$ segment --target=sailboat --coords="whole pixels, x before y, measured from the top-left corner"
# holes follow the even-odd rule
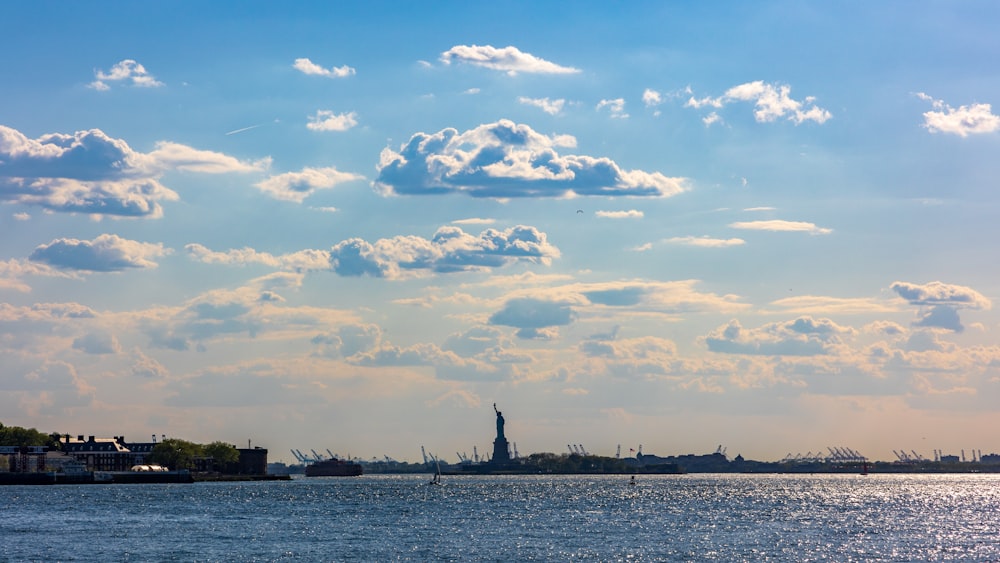
[[[441,473],[440,464],[439,460],[435,457],[436,468],[436,472],[432,478],[428,485],[435,486],[444,486],[441,482]]]

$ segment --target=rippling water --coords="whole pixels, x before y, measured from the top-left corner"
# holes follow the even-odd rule
[[[304,478],[284,482],[0,487],[0,561],[728,561],[1000,561],[1000,475],[822,475],[682,475],[640,476],[636,487],[621,476],[573,476],[445,477],[443,488],[427,486],[427,476],[366,476],[358,478]]]

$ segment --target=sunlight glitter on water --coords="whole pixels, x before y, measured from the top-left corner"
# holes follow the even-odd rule
[[[369,476],[348,479],[322,478],[264,483],[204,483],[184,485],[1,487],[0,560],[249,561],[386,561],[686,561],[933,560],[980,561],[1000,559],[1000,476],[984,475],[819,475],[683,475],[641,477],[633,487],[622,476],[498,477],[450,477],[443,487],[427,487],[425,476]],[[77,546],[96,537],[105,538],[83,556]]]

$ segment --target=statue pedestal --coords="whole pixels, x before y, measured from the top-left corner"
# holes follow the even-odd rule
[[[490,463],[495,464],[508,464],[511,460],[509,450],[508,441],[502,437],[495,438],[493,453]]]

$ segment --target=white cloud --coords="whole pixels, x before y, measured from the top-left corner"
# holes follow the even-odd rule
[[[753,102],[755,106],[754,115],[757,122],[772,122],[783,116],[798,125],[806,121],[812,121],[821,124],[832,118],[831,112],[816,106],[814,97],[807,97],[801,102],[790,97],[791,86],[783,85],[777,86],[758,81],[733,86],[723,95],[717,98],[708,97],[699,99],[691,96],[684,106],[697,109],[705,107],[720,109],[732,101],[746,101]],[[714,123],[720,119],[715,111],[705,118],[706,126]]]
[[[440,59],[446,65],[455,62],[459,62],[496,70],[503,71],[512,76],[519,73],[558,74],[567,74],[580,73],[579,69],[568,67],[564,67],[523,52],[512,46],[498,48],[488,45],[481,46],[473,45],[458,45],[442,53]]]
[[[54,133],[31,140],[16,130],[0,125],[0,200],[39,206],[51,211],[90,214],[94,216],[157,217],[163,215],[159,202],[179,199],[177,194],[159,183],[159,176],[170,170],[210,173],[246,172],[266,169],[271,159],[263,159],[256,162],[245,162],[217,152],[198,150],[178,143],[158,142],[154,151],[146,154],[135,151],[123,140],[111,138],[99,129],[79,131],[72,135]]]
[[[841,344],[841,335],[852,335],[857,332],[849,327],[843,327],[828,319],[815,319],[806,315],[793,320],[767,324],[755,329],[744,329],[738,321],[733,320],[702,338],[710,351],[734,354],[808,356],[831,353],[831,347]]]
[[[161,379],[166,377],[170,374],[166,367],[156,360],[146,355],[139,348],[133,349],[133,362],[129,370],[130,374],[134,376],[155,379]]]
[[[935,99],[924,93],[918,93],[917,96],[921,99],[932,102],[937,111],[929,111],[924,113],[924,127],[934,134],[938,132],[966,137],[972,134],[982,134],[1000,131],[1000,116],[992,114],[991,104],[979,103],[954,108],[940,100]]]
[[[524,339],[546,339],[553,335],[551,329],[560,326],[564,326],[572,323],[577,316],[570,304],[531,298],[516,298],[506,302],[501,309],[490,316],[489,323],[493,325],[510,326],[518,329],[517,336]]]
[[[468,218],[464,219],[460,219],[452,221],[452,224],[463,225],[484,225],[493,224],[497,221],[495,219],[487,218]]]
[[[289,172],[270,177],[254,185],[265,193],[276,199],[300,203],[307,197],[321,189],[330,189],[347,182],[364,179],[362,175],[338,171],[335,167],[317,168],[306,168],[299,172]]]
[[[258,264],[290,271],[302,272],[313,271],[323,271],[330,269],[330,257],[329,252],[318,250],[304,250],[288,254],[277,256],[248,247],[220,252],[212,251],[203,245],[195,243],[190,243],[184,248],[193,259],[203,263],[212,264],[239,265]]]
[[[560,251],[548,242],[546,234],[528,226],[519,226],[502,230],[488,229],[476,236],[468,234],[457,227],[446,226],[440,228],[430,240],[415,236],[401,236],[369,242],[359,238],[344,240],[328,250],[303,250],[295,253],[278,256],[248,248],[217,252],[212,251],[200,244],[189,244],[185,248],[193,259],[206,263],[241,265],[255,263],[292,271],[332,271],[343,276],[366,276],[390,279],[399,279],[424,275],[430,272],[446,273],[495,269],[520,261],[534,262],[547,265],[560,256]]]
[[[841,298],[824,296],[802,295],[798,295],[780,299],[772,301],[771,305],[800,314],[822,314],[826,315],[837,314],[841,315],[856,314],[889,313],[897,312],[899,308],[886,301],[867,298]]]
[[[528,98],[523,96],[518,98],[518,102],[525,105],[535,106],[541,109],[545,112],[551,115],[556,115],[560,113],[564,107],[566,102],[564,99],[551,100],[547,97],[538,99]]]
[[[156,268],[157,264],[150,258],[158,258],[170,253],[170,249],[165,249],[161,243],[145,243],[126,239],[110,234],[103,234],[91,241],[72,239],[57,239],[46,245],[40,245],[30,254],[29,260],[42,263],[58,268],[91,272],[117,272],[129,269]]]
[[[610,211],[596,211],[595,216],[603,218],[616,219],[639,219],[644,217],[644,212],[633,209],[632,210]]]
[[[814,235],[832,233],[832,229],[819,227],[812,223],[806,222],[778,220],[764,220],[760,221],[740,222],[731,223],[729,226],[733,228],[749,230],[758,230],[778,232],[807,232]]]
[[[108,82],[125,82],[137,87],[159,87],[164,85],[147,72],[144,66],[134,60],[129,59],[125,59],[116,64],[106,73],[100,70],[95,70],[95,81],[88,84],[88,87],[100,91],[106,91],[110,89]]]
[[[161,173],[168,170],[177,170],[211,174],[256,172],[266,170],[271,165],[271,158],[266,158],[251,162],[238,160],[234,157],[213,151],[195,149],[179,143],[161,141],[156,143],[154,151],[140,157],[138,161],[149,167],[149,173]]]
[[[643,91],[642,99],[646,107],[653,107],[662,104],[664,100],[661,93],[648,88]]]
[[[702,120],[706,127],[710,126],[716,123],[722,123],[722,118],[718,114],[718,113],[713,111],[703,118]]]
[[[121,350],[120,344],[114,335],[104,332],[89,332],[73,340],[72,348],[88,354],[96,355],[111,354],[118,354]]]
[[[308,129],[316,131],[345,131],[350,129],[358,124],[355,112],[351,112],[338,114],[328,110],[317,110],[316,115],[309,117],[310,122],[306,125]]]
[[[625,113],[625,101],[622,97],[615,99],[602,99],[597,105],[595,109],[599,111],[604,108],[607,108],[612,118],[623,119],[628,118],[629,114]]]
[[[536,132],[526,125],[516,124],[508,120],[499,120],[462,133],[450,128],[431,134],[417,133],[397,152],[387,148],[382,152],[374,187],[385,195],[403,195],[464,193],[476,197],[504,198],[521,197],[611,196],[667,197],[687,191],[687,181],[683,178],[670,178],[658,172],[624,171],[611,159],[577,155],[559,155],[556,148],[576,146],[572,136],[548,136]]]
[[[431,240],[410,236],[399,236],[370,243],[361,239],[349,239],[334,246],[331,251],[331,265],[336,273],[347,276],[367,276],[397,279],[432,271],[441,273],[484,270],[501,267],[522,260],[548,265],[551,260],[560,256],[559,250],[548,242],[546,234],[530,226],[518,226],[503,230],[487,229],[478,236],[469,235],[457,227],[446,226],[439,229]]]
[[[30,292],[32,288],[21,279],[28,276],[37,276],[70,278],[77,277],[73,274],[60,271],[47,265],[25,260],[11,259],[6,261],[0,260],[0,289],[8,289],[23,292]]]
[[[964,328],[958,313],[959,309],[988,310],[992,307],[991,301],[978,292],[968,287],[943,283],[937,281],[926,284],[919,284],[897,281],[890,285],[890,288],[911,304],[919,307],[918,318],[913,324],[919,327],[950,330],[956,332],[963,332]]]
[[[983,310],[989,310],[992,305],[991,301],[978,292],[968,287],[944,283],[936,281],[925,284],[916,284],[907,282],[897,281],[891,284],[890,288],[911,304],[924,306],[949,305],[965,308]]]
[[[744,245],[745,241],[739,238],[721,239],[713,238],[706,236],[699,237],[689,236],[684,237],[673,237],[665,240],[666,243],[672,244],[710,248],[719,248]]]
[[[339,67],[334,67],[327,69],[316,64],[307,58],[297,58],[292,67],[305,74],[320,76],[331,78],[342,78],[354,75],[356,72],[354,68],[346,65]]]

